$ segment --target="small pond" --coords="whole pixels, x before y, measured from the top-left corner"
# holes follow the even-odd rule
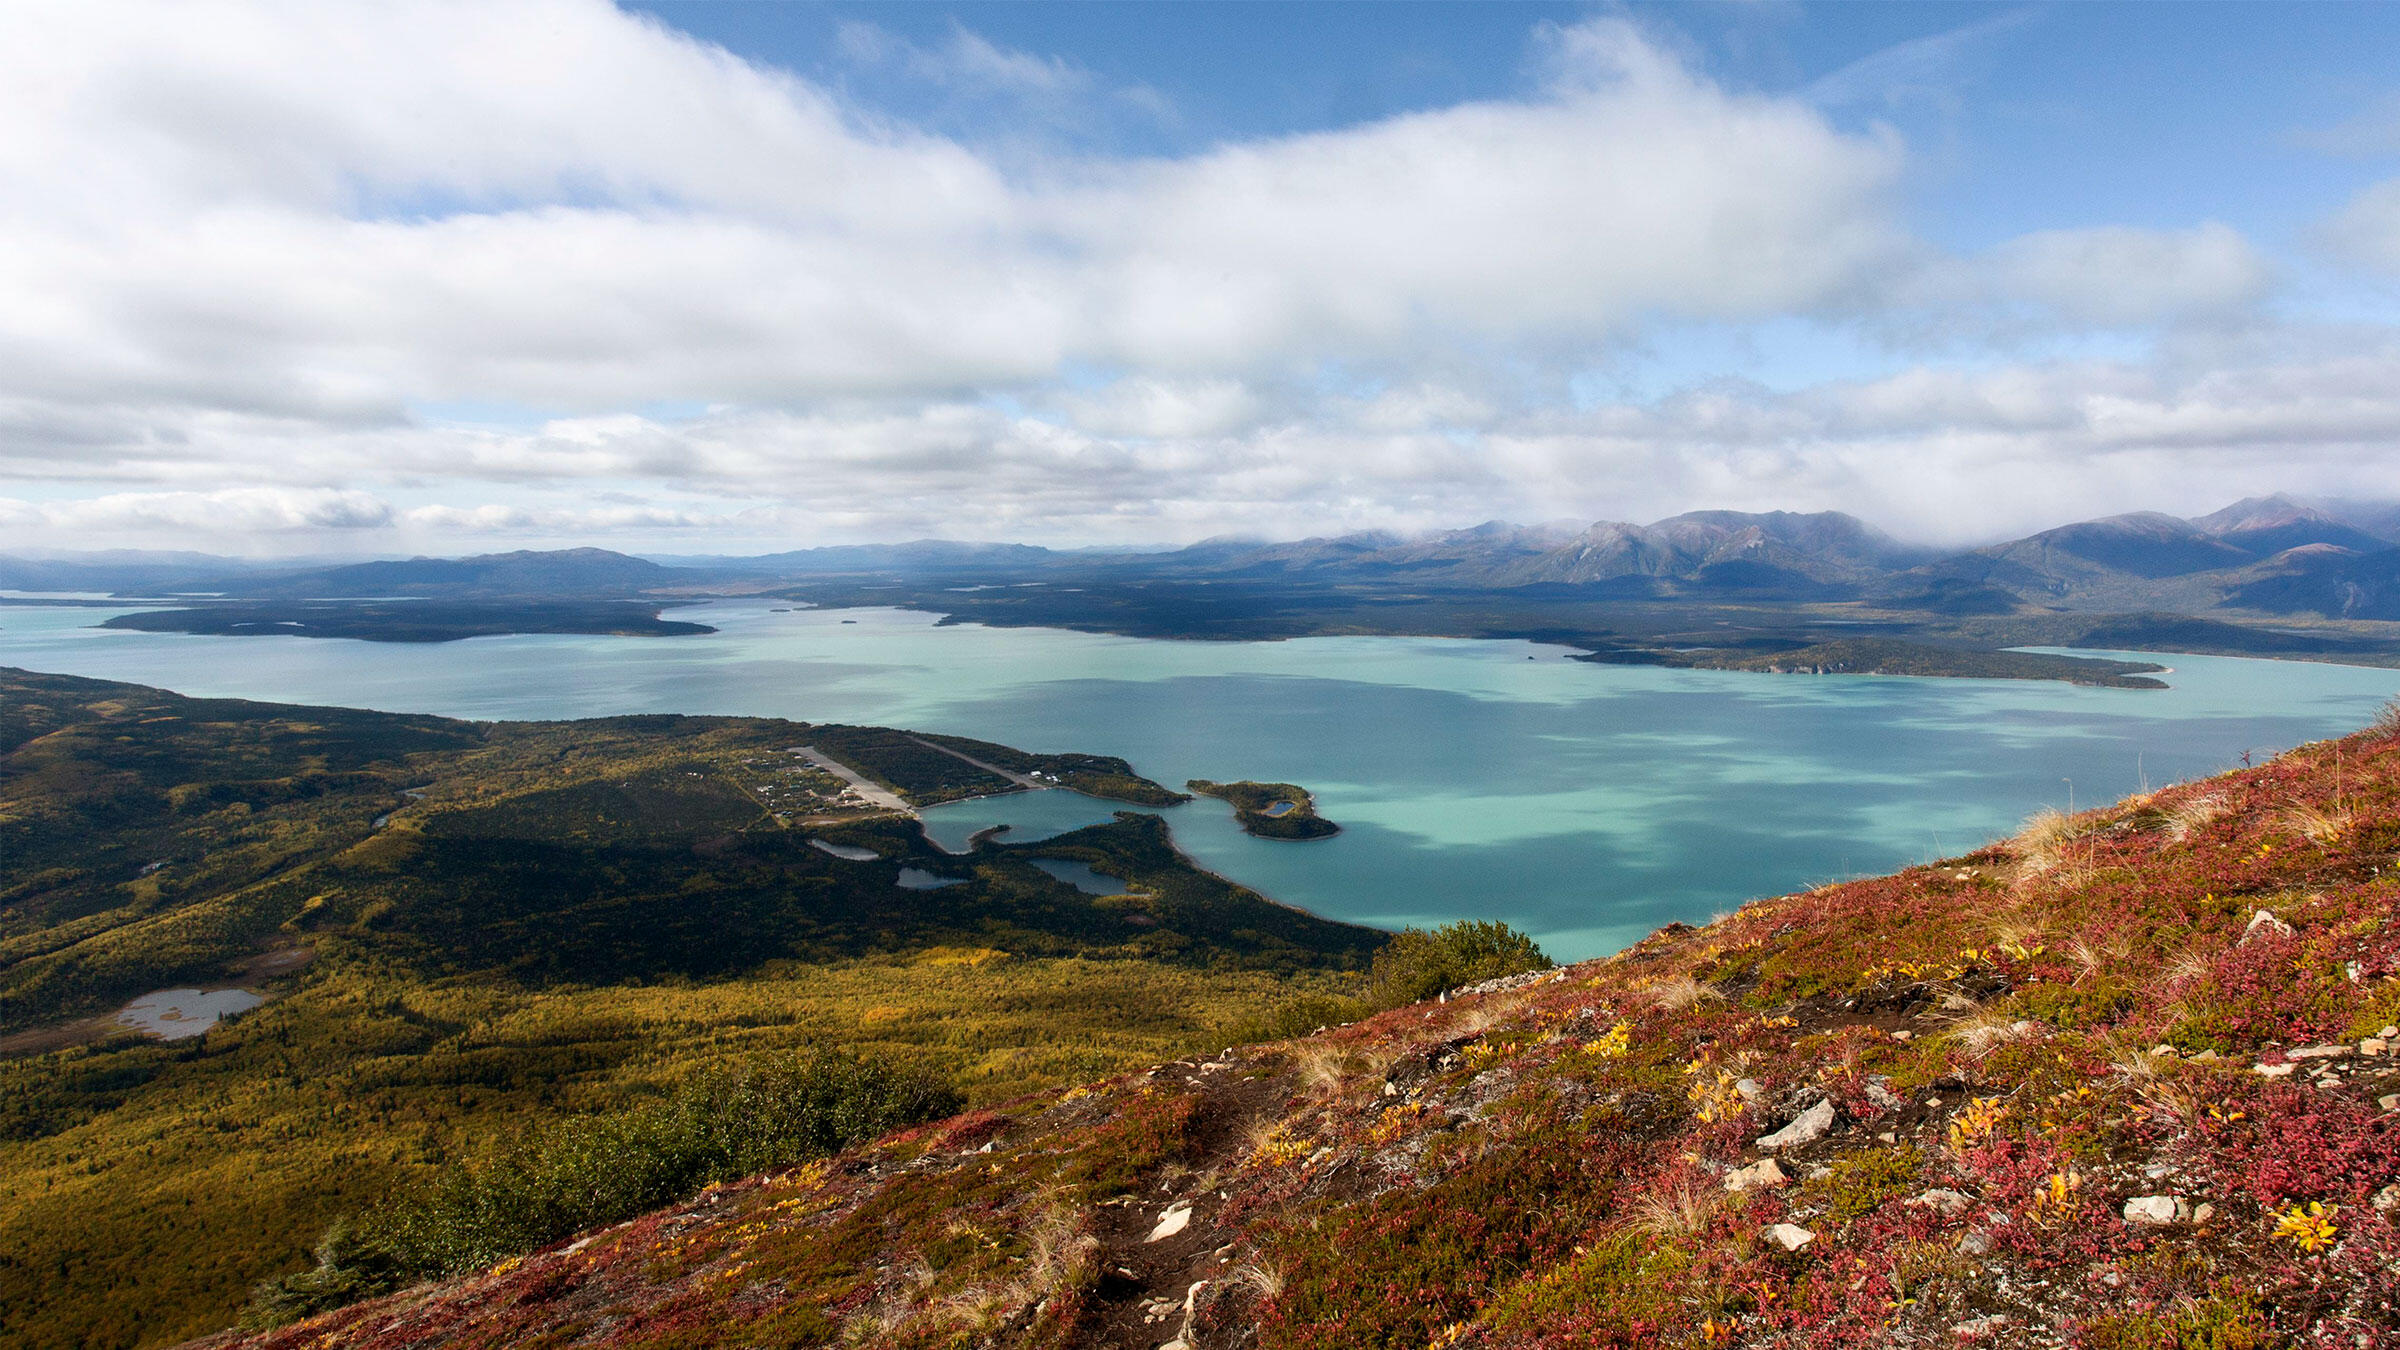
[[[259,1006],[264,1000],[260,995],[238,987],[212,990],[180,988],[153,992],[135,1000],[117,1014],[117,1022],[171,1041],[199,1036],[225,1017]]]
[[[1279,799],[1269,804],[1261,813],[1265,816],[1273,818],[1278,818],[1288,814],[1297,808],[1297,803],[1287,800]]]
[[[1033,866],[1087,894],[1098,896],[1108,896],[1128,893],[1129,888],[1126,882],[1099,872],[1083,862],[1058,859],[1027,859]]]
[[[919,890],[929,890],[964,883],[966,878],[945,877],[923,869],[912,867],[903,867],[898,874],[897,884],[904,889]]]
[[[807,841],[811,847],[840,859],[856,862],[873,861],[882,856],[874,850],[858,846],[840,844],[821,839],[812,838]]]

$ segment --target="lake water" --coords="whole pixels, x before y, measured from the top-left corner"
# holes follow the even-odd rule
[[[1179,843],[1212,870],[1328,916],[1387,925],[1497,916],[1534,933],[1560,958],[1611,951],[1670,919],[1700,920],[1746,899],[1964,851],[2046,805],[2089,805],[2359,727],[2400,690],[2400,671],[2177,655],[2165,692],[2089,689],[2039,682],[1788,676],[1591,665],[1542,643],[1328,637],[1273,643],[1168,642],[1037,629],[989,629],[898,610],[784,611],[769,603],[719,603],[676,612],[723,630],[691,639],[523,636],[428,645],[135,633],[91,628],[108,611],[0,606],[0,664],[147,683],[191,693],[491,718],[563,718],[636,712],[727,713],[880,724],[976,737],[1034,750],[1115,753],[1170,787],[1192,778],[1297,782],[1344,832],[1321,842],[1264,841],[1241,833],[1226,802],[1205,798],[1165,812]],[[929,810],[929,831],[955,849],[977,828],[1009,822],[1013,841],[1107,819],[1120,805],[1048,791]]]
[[[1102,896],[1122,895],[1128,892],[1127,884],[1121,879],[1109,876],[1080,861],[1042,858],[1030,860],[1033,866],[1087,894]]]
[[[117,1022],[171,1041],[199,1036],[225,1017],[259,1006],[265,1000],[254,992],[237,988],[209,990],[182,988],[153,992],[131,1002],[115,1016]]]

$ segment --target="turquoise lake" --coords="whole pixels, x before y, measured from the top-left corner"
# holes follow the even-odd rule
[[[2046,805],[2091,805],[2359,727],[2400,690],[2400,671],[2170,655],[2169,691],[2117,691],[2036,682],[1785,676],[1590,665],[1534,642],[1330,637],[1270,643],[1169,642],[1038,629],[990,629],[899,610],[783,611],[757,603],[720,603],[677,612],[722,629],[699,638],[505,637],[423,646],[296,638],[222,638],[96,630],[106,611],[0,605],[0,664],[158,685],[181,692],[487,718],[565,718],[634,712],[722,713],[884,724],[1037,748],[1117,754],[1171,787],[1191,777],[1299,782],[1343,834],[1297,844],[1243,836],[1225,803],[1206,798],[1165,812],[1180,845],[1210,869],[1327,916],[1389,926],[1495,916],[1532,932],[1561,959],[1608,952],[1671,920],[1702,920],[1751,898],[1965,851]],[[1117,805],[1047,791],[952,805],[925,813],[933,837],[957,847],[977,828],[1009,822],[1014,840],[1107,818]]]

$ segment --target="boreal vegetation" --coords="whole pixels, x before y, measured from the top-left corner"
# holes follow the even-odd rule
[[[35,1347],[160,1345],[231,1323],[258,1283],[319,1266],[310,1252],[340,1215],[329,1249],[358,1255],[386,1201],[457,1176],[508,1176],[510,1140],[578,1137],[570,1120],[672,1121],[687,1083],[764,1073],[801,1055],[865,1056],[954,1085],[969,1103],[989,1103],[1212,1045],[1274,1008],[1356,992],[1386,934],[1313,918],[1193,868],[1145,812],[1037,844],[940,852],[906,814],[864,806],[794,751],[806,745],[917,803],[1017,785],[898,731],[733,718],[623,717],[572,723],[494,723],[182,697],[136,686],[0,670],[0,1345]],[[266,1004],[187,1040],[162,1043],[111,1025],[127,999],[163,988],[233,984],[268,995]],[[1083,860],[1129,881],[1127,894],[1092,898],[1031,865],[1035,856]],[[1123,791],[1174,795],[1101,757],[1027,757],[1121,779]],[[904,866],[962,879],[931,892],[896,885]],[[809,846],[814,838],[875,853],[856,863]]]
[[[533,1130],[478,1165],[454,1164],[419,1189],[359,1216],[338,1218],[317,1246],[313,1268],[261,1284],[244,1318],[246,1326],[272,1326],[395,1289],[415,1280],[477,1271],[588,1228],[628,1219],[713,1184],[810,1161],[890,1131],[952,1114],[965,1103],[959,1092],[928,1072],[904,1070],[881,1058],[856,1059],[818,1054],[791,1063],[743,1072],[716,1071],[688,1082],[667,1099],[637,1110],[573,1118]]]
[[[1223,783],[1193,779],[1185,784],[1191,791],[1227,801],[1235,807],[1237,821],[1246,833],[1263,838],[1301,840],[1328,837],[1339,832],[1339,826],[1317,814],[1312,794],[1295,784],[1246,781]]]

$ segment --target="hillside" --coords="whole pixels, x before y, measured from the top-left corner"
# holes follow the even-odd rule
[[[1293,1040],[1231,1049],[994,1105],[793,1170],[758,1176],[453,1284],[422,1289],[216,1348],[733,1345],[1306,1347],[1946,1345],[2136,1347],[2378,1346],[2400,1339],[2400,1069],[2389,1024],[2400,1018],[2400,884],[2383,875],[2400,843],[2400,718],[2359,735],[2080,815],[2037,818],[2018,838],[1895,875],[1763,900],[1701,930],[1675,924],[1614,958],[1514,980]]]
[[[780,1064],[815,1047],[870,1053],[954,1084],[972,1104],[1084,1079],[1209,1042],[1295,1001],[1346,991],[1388,936],[1284,908],[1190,865],[1146,812],[1035,843],[942,852],[907,812],[879,804],[824,764],[910,805],[1019,789],[1008,776],[900,730],[739,718],[647,716],[560,723],[488,723],[180,696],[137,686],[0,669],[0,1344],[15,1349],[160,1345],[231,1323],[256,1282],[298,1264],[329,1223],[554,1121],[626,1117],[713,1073]],[[110,1020],[134,996],[179,988],[242,989],[265,1004],[188,1038],[159,1043]],[[1180,799],[1118,759],[954,742],[1017,769],[1152,803]],[[1123,882],[1121,894],[1093,897],[1042,868],[1074,864]]]

